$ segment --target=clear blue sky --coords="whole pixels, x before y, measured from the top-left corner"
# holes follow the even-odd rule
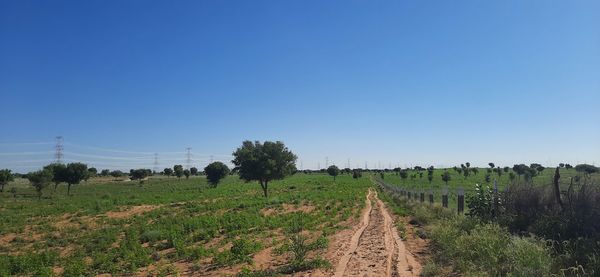
[[[369,162],[369,166],[448,165],[469,161],[474,165],[540,162],[549,166],[562,161],[600,163],[600,3],[596,1],[175,1],[4,1],[0,2],[0,166],[26,171],[52,159],[53,140],[56,135],[65,136],[65,159],[91,161],[103,168],[116,159],[123,168],[135,159],[150,161],[149,153],[160,152],[162,167],[183,160],[185,147],[193,148],[195,163],[202,164],[210,154],[222,160],[245,140],[282,140],[298,155],[304,168],[324,167],[325,159],[344,167],[349,157],[352,167]],[[141,153],[108,151],[93,147]]]

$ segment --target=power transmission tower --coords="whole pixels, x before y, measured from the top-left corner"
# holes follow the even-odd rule
[[[56,139],[55,151],[55,155],[56,163],[62,163],[63,153],[64,148],[63,144],[64,140],[62,136],[57,136]]]
[[[303,170],[303,162],[301,159],[300,164],[300,170]]]
[[[365,169],[368,169],[368,164],[366,160],[365,163]]]
[[[350,168],[351,166],[350,159],[347,159],[347,168]]]
[[[158,159],[158,153],[155,153],[154,156],[154,171],[155,173],[159,171],[159,169],[158,164],[159,166]]]
[[[212,163],[214,159],[213,155],[210,155],[210,163]]]
[[[191,161],[192,163],[191,154],[191,148],[189,147],[187,148],[186,149],[186,163],[187,169],[190,169],[191,167]]]
[[[318,170],[322,169],[320,167],[320,162],[318,162]]]
[[[326,163],[325,168],[328,168],[329,164],[328,166],[329,161],[327,156],[325,159],[325,165]]]

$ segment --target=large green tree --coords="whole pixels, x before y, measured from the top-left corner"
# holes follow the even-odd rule
[[[68,187],[68,195],[70,195],[70,190],[72,185],[76,185],[80,183],[81,181],[86,179],[89,173],[88,170],[87,165],[82,163],[71,163],[66,166],[65,176],[64,174],[64,181],[67,183]]]
[[[176,165],[173,167],[173,171],[175,175],[176,176],[178,177],[176,178],[181,178],[184,174],[184,170],[182,165]]]
[[[0,171],[0,192],[3,192],[4,190],[5,185],[14,180],[11,170],[7,169],[3,169],[1,170]]]
[[[334,183],[336,179],[336,177],[340,174],[340,170],[337,166],[333,165],[332,165],[327,168],[327,170],[328,174],[334,178]]]
[[[54,190],[55,192],[57,188],[60,183],[66,181],[65,177],[66,171],[67,166],[61,163],[53,163],[44,167],[44,170],[49,170],[52,174],[53,176],[52,181],[54,184]]]
[[[149,176],[151,171],[150,171],[146,169],[137,169],[133,170],[133,168],[130,172],[130,179],[133,180],[138,180],[140,184],[142,183],[143,179],[144,179]]]
[[[268,183],[273,180],[282,179],[296,171],[296,164],[297,156],[290,151],[281,141],[276,142],[266,141],[264,143],[248,141],[244,141],[242,145],[233,154],[234,158],[232,162],[238,170],[240,178],[248,182],[253,181],[258,181],[263,189],[264,196],[268,198]]]
[[[224,163],[217,161],[211,163],[204,168],[204,170],[208,183],[212,185],[213,187],[217,187],[217,186],[221,179],[222,179],[229,174],[230,170]]]
[[[48,169],[45,169],[37,171],[27,174],[27,178],[35,189],[38,195],[38,199],[40,199],[42,194],[42,190],[50,184],[53,180],[53,172]]]

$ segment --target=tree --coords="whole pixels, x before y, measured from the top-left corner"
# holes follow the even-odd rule
[[[569,170],[573,168],[573,166],[567,163],[566,165],[565,163],[565,167],[568,171]]]
[[[7,169],[3,169],[1,170],[0,171],[0,192],[3,192],[4,190],[5,185],[14,180],[14,178],[11,172],[11,170]]]
[[[356,179],[361,178],[362,176],[362,171],[359,169],[354,169],[353,172],[353,178]]]
[[[103,169],[100,174],[100,176],[105,177],[109,176],[110,174],[110,170],[106,169]]]
[[[510,167],[506,166],[503,168],[504,173],[508,173],[510,169]]]
[[[98,172],[96,168],[92,167],[88,169],[89,174],[91,177],[95,177],[96,176]]]
[[[562,168],[566,167],[565,166],[565,164],[563,163],[559,163],[559,167]]]
[[[67,183],[68,187],[68,195],[70,195],[70,190],[72,185],[76,185],[78,184],[83,180],[87,178],[88,174],[87,165],[86,165],[82,163],[71,163],[66,166],[66,168],[64,177],[64,181]]]
[[[408,174],[407,170],[400,170],[399,174],[400,174],[401,179],[403,180],[407,179],[408,175]]]
[[[445,182],[446,186],[448,186],[448,182],[451,180],[451,176],[449,172],[448,171],[444,171],[443,175],[442,173],[441,176],[443,181]]]
[[[183,166],[181,165],[175,165],[173,169],[173,171],[175,175],[176,176],[178,177],[176,178],[181,178],[184,174]]]
[[[198,175],[198,169],[195,167],[191,167],[190,169],[190,173],[193,177],[194,176]]]
[[[115,170],[111,172],[110,171],[110,175],[114,178],[118,178],[123,176],[125,174],[121,171],[119,170]]]
[[[328,174],[334,178],[334,183],[336,179],[337,174],[338,176],[340,172],[340,170],[337,166],[333,165],[332,165],[327,168],[327,170]]]
[[[575,170],[580,173],[584,173],[584,177],[589,178],[591,174],[596,173],[600,171],[598,167],[592,165],[586,164],[580,164],[575,166]]]
[[[491,181],[491,176],[489,173],[485,175],[485,182],[488,183]]]
[[[133,180],[139,180],[139,183],[142,184],[143,180],[144,179],[148,177],[150,172],[146,169],[136,169],[130,171],[130,179]]]
[[[53,173],[48,169],[45,169],[27,174],[27,178],[35,189],[38,195],[38,199],[40,199],[42,194],[42,190],[49,185],[52,181],[53,177]]]
[[[491,163],[488,163],[489,167],[491,168],[495,168],[495,164],[493,162],[489,162]]]
[[[167,176],[168,177],[172,176],[173,174],[173,169],[169,168],[165,168],[163,171],[163,175]]]
[[[249,141],[244,141],[242,145],[233,153],[234,159],[232,162],[239,171],[240,178],[248,182],[253,181],[258,181],[263,189],[264,196],[268,198],[268,183],[272,180],[282,179],[296,170],[295,162],[298,157],[290,151],[281,141],[276,142],[266,141],[262,144],[258,141],[253,142]]]
[[[218,162],[213,162],[206,166],[204,169],[208,183],[212,185],[213,187],[217,187],[217,186],[221,179],[225,177],[230,173],[230,169],[224,163],[217,161]]]
[[[60,183],[65,181],[66,166],[64,164],[60,163],[53,163],[44,167],[43,169],[48,170],[52,173],[53,176],[52,181],[54,184],[54,190],[55,192],[57,188]]]
[[[190,175],[191,175],[191,173],[189,169],[185,169],[184,171],[183,169],[183,175],[187,178],[185,179],[189,179]]]

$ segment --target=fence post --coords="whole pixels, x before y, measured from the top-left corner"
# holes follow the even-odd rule
[[[430,187],[429,192],[429,203],[432,204],[434,203],[434,196],[433,191]]]
[[[425,200],[425,196],[424,189],[421,188],[420,191],[420,201],[422,204]]]
[[[459,214],[462,214],[464,211],[464,191],[462,187],[461,187],[457,189],[457,193],[458,195],[457,197],[458,205],[457,209]]]
[[[442,190],[442,205],[444,208],[448,208],[448,188],[446,187],[445,186]]]

